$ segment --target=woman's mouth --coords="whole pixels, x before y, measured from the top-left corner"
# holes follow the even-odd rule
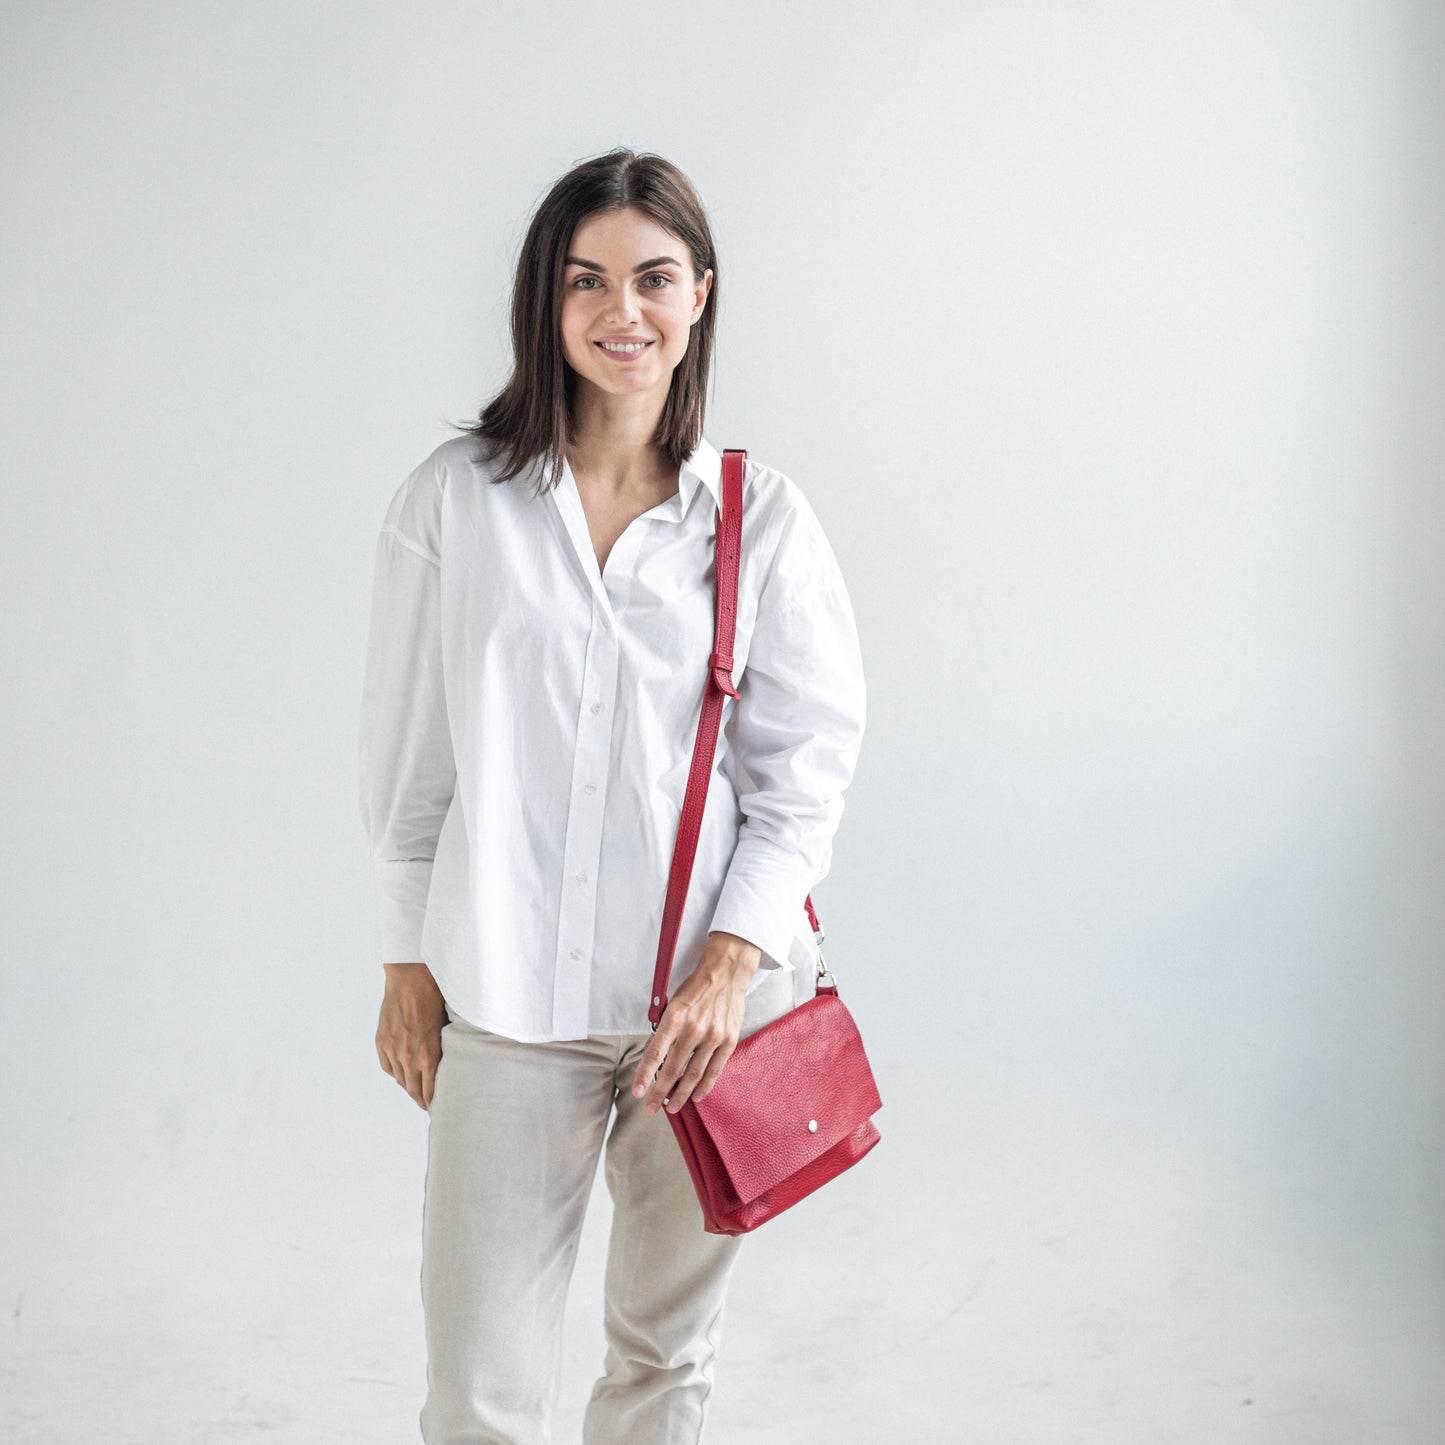
[[[654,343],[650,341],[639,343],[612,343],[602,342],[594,343],[602,352],[615,361],[626,363],[636,360],[649,347]]]

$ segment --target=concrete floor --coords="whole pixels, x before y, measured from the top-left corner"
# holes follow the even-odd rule
[[[740,1259],[724,1328],[710,1445],[838,1445],[928,1441],[980,1445],[1437,1445],[1445,1436],[1445,1354],[1437,1220],[1372,1199],[1311,1199],[1276,1182],[1247,1181],[1249,1198],[1165,1149],[1136,1174],[1091,1171],[1083,1154],[971,1172],[880,1117],[885,1144],[852,1173],[749,1239]],[[6,1193],[1,1268],[13,1319],[0,1354],[0,1437],[9,1445],[314,1445],[415,1443],[425,1370],[417,1276],[424,1137],[412,1127],[409,1144],[389,1158],[391,1189],[369,1189],[338,1174],[284,1180],[220,1173],[141,1185],[25,1178]],[[599,1176],[578,1261],[567,1325],[566,1378],[555,1421],[558,1445],[578,1442],[583,1402],[601,1362],[600,1288],[610,1204]]]

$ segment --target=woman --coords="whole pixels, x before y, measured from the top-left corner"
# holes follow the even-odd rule
[[[687,177],[661,158],[620,149],[576,166],[540,202],[519,256],[512,311],[514,373],[477,422],[435,448],[394,493],[378,542],[361,726],[361,808],[376,872],[386,981],[375,1044],[382,1067],[429,1113],[421,1278],[429,1383],[419,1421],[428,1445],[547,1441],[559,1380],[564,1302],[599,1155],[614,1206],[606,1274],[606,1362],[585,1410],[584,1445],[676,1445],[701,1439],[728,1280],[742,1236],[709,1235],[676,1137],[659,1111],[708,1094],[739,1040],[813,995],[816,951],[803,900],[825,873],[865,724],[864,678],[848,592],[814,511],[791,479],[747,459],[733,676],[673,965],[671,996],[655,1033],[646,1018],[664,898],[713,643],[715,536],[722,457],[701,435],[718,297],[718,262],[705,212]]]

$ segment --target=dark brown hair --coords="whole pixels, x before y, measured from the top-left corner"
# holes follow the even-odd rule
[[[701,200],[688,178],[665,158],[620,147],[576,165],[552,186],[533,215],[518,257],[511,309],[513,371],[503,389],[481,409],[478,421],[456,428],[479,438],[488,460],[502,460],[491,480],[504,483],[522,472],[534,458],[542,457],[545,488],[559,482],[566,445],[571,440],[576,373],[565,360],[559,331],[566,253],[577,226],[595,213],[631,207],[642,212],[689,247],[696,283],[710,266],[714,275],[706,306],[690,330],[688,349],[676,368],[653,440],[672,464],[679,467],[701,438],[714,341],[718,291],[718,263],[708,219]]]

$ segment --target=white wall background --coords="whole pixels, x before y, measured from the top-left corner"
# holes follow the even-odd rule
[[[711,1440],[757,1444],[1435,1445],[1445,1429],[1445,947],[1445,681],[1442,8],[1422,0],[1291,0],[645,5],[7,3],[0,13],[0,294],[4,592],[0,1202],[0,1435],[12,1442],[411,1441],[425,1381],[417,1277],[426,1117],[377,1066],[373,897],[355,799],[355,733],[374,535],[398,480],[504,379],[510,271],[530,209],[562,170],[619,142],[671,157],[699,184],[722,247],[720,364],[707,433],[791,474],[814,500],[851,583],[870,677],[870,730],[818,911],[884,1093],[883,1145],[854,1172],[747,1242],[730,1303]],[[600,1280],[608,1204],[599,1180],[574,1288],[558,1440],[573,1440],[600,1358]]]

